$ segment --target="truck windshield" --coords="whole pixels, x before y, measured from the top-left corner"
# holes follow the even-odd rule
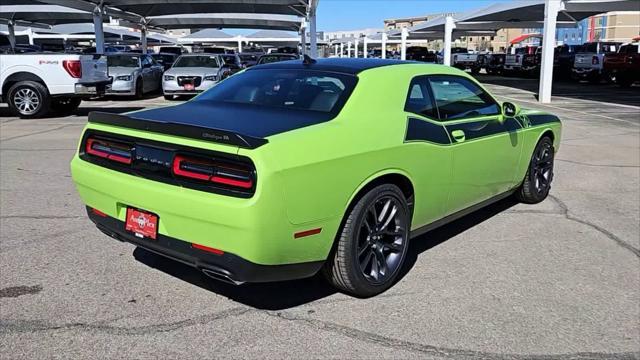
[[[303,110],[327,113],[338,113],[358,81],[351,75],[317,71],[284,69],[280,70],[270,69],[261,70],[250,70],[233,76],[225,80],[196,98],[194,101],[208,101],[220,103],[230,103],[264,107],[298,110]]]
[[[109,67],[139,67],[139,57],[134,55],[111,55],[107,57],[107,62]]]
[[[173,67],[202,67],[215,68],[219,67],[217,56],[182,56],[174,63]]]

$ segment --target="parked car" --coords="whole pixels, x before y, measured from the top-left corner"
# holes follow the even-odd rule
[[[157,53],[155,54],[150,54],[153,59],[154,59],[156,63],[163,65],[165,71],[169,69],[173,64],[178,57],[180,55],[177,55],[173,53]]]
[[[486,73],[491,75],[502,74],[504,70],[504,66],[505,62],[506,54],[502,53],[496,53],[492,54],[488,54],[486,63],[485,68]]]
[[[21,54],[28,53],[41,52],[42,50],[40,46],[36,45],[16,44],[13,48],[9,45],[4,45],[0,46],[0,54]]]
[[[273,53],[269,54],[263,55],[258,59],[257,65],[279,62],[299,59],[299,56],[295,54]]]
[[[225,74],[225,77],[236,73],[243,69],[242,63],[239,56],[236,54],[220,54],[220,58],[224,63],[224,67],[228,68]]]
[[[561,79],[563,78],[567,79],[571,77],[572,71],[574,65],[576,52],[580,49],[581,45],[568,45],[564,44],[556,47],[554,51],[554,76]],[[540,59],[541,62],[541,56]]]
[[[554,157],[560,143],[561,127],[559,117],[538,111],[521,110],[514,103],[499,103],[474,78],[455,68],[387,60],[334,58],[274,63],[250,68],[224,81],[189,102],[180,105],[120,114],[92,112],[81,136],[79,150],[71,161],[71,173],[90,219],[104,234],[194,267],[213,278],[235,284],[305,278],[320,272],[339,290],[361,297],[373,296],[390,288],[400,276],[408,254],[409,240],[435,228],[510,195],[525,203],[539,203],[548,196],[553,178]]]
[[[611,53],[605,54],[604,61],[604,70],[611,79],[615,81],[618,85],[625,87],[629,87],[635,82],[640,80],[640,42],[634,42],[621,45],[617,53]]]
[[[188,53],[187,49],[184,48],[179,46],[161,46],[158,52],[161,53],[172,53],[178,55],[178,56],[184,54]]]
[[[453,56],[456,54],[464,54],[468,53],[468,49],[467,48],[459,47],[452,47],[451,51],[452,61],[453,64]],[[437,53],[438,64],[443,64],[444,62],[444,50],[442,50]]]
[[[7,103],[11,112],[17,116],[24,118],[44,117],[52,112],[69,113],[77,109],[83,99],[102,95],[111,81],[108,75],[106,57],[99,55],[89,55],[54,53],[26,52],[21,54],[2,54],[0,62],[0,97],[3,103]]]
[[[259,58],[261,56],[265,53],[261,52],[259,53],[240,53],[239,56],[243,67],[250,67],[256,65]]]
[[[539,71],[541,62],[541,47],[535,46],[523,46],[525,47],[511,48],[509,52],[505,57],[505,62],[503,71],[505,75],[517,74],[528,75],[534,75],[540,72]]]
[[[415,46],[407,47],[406,54],[406,59],[409,60],[424,62],[429,63],[437,63],[437,57],[436,53],[431,51],[426,47]]]
[[[227,54],[234,53],[231,51],[223,47],[215,47],[209,46],[207,47],[200,47],[194,48],[194,52],[198,53],[217,54]]]
[[[370,50],[368,56],[370,58],[381,58],[382,56],[382,50],[380,49],[372,49],[374,50]],[[388,58],[391,58],[392,54],[391,52],[387,50],[385,55],[387,59]]]
[[[161,78],[164,70],[163,66],[155,62],[151,56],[146,54],[127,53],[107,54],[109,70],[109,75],[114,79],[110,89],[106,90],[108,95],[117,95],[134,96],[139,99],[146,93],[158,91],[161,86]]]
[[[622,43],[615,42],[591,42],[583,44],[581,48],[576,52],[572,74],[574,78],[580,80],[587,80],[593,83],[600,83],[604,77],[603,68],[605,54],[616,53]]]
[[[465,70],[469,69],[473,75],[480,73],[481,66],[478,62],[478,58],[479,54],[477,53],[465,52],[467,53],[460,53],[452,54],[452,62],[453,66],[464,71]]]
[[[162,88],[165,99],[169,100],[173,99],[175,95],[195,95],[204,91],[210,88],[216,84],[224,77],[223,74],[225,70],[223,61],[220,59],[220,55],[196,53],[194,54],[187,54],[180,56],[169,70],[165,71],[163,77]]]

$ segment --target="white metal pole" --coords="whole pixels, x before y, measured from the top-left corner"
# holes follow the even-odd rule
[[[357,58],[358,58],[359,54],[358,56],[359,43],[359,39],[355,39],[354,44],[355,49],[354,50],[354,57]]]
[[[316,10],[314,6],[311,11],[309,15],[310,15],[309,22],[310,22],[309,26],[310,32],[310,54],[312,58],[316,58],[318,56],[317,49],[317,39],[316,16]]]
[[[363,57],[366,58],[368,57],[368,38],[366,37],[364,37],[363,42]]]
[[[338,56],[339,46],[340,45],[336,44],[334,45],[335,55],[337,58]]]
[[[104,41],[103,18],[103,10],[102,6],[96,6],[93,12],[93,16],[95,39],[96,54],[104,54]]]
[[[386,51],[387,33],[383,32],[381,35],[381,57],[382,59],[386,59]]]
[[[456,26],[452,15],[447,15],[445,19],[444,47],[444,52],[443,61],[444,65],[451,66],[451,57],[452,37],[453,31]]]
[[[33,30],[30,26],[28,29],[27,27],[28,39],[30,45],[34,45],[33,32]]]
[[[15,25],[13,20],[9,20],[7,26],[8,26],[8,30],[9,40],[10,46],[12,50],[15,49],[16,44],[15,29]]]
[[[542,47],[542,59],[540,77],[539,92],[538,101],[544,103],[551,103],[553,74],[554,50],[556,42],[556,38],[557,16],[559,11],[563,9],[563,4],[561,0],[545,0],[545,12]]]
[[[351,48],[352,46],[352,42],[349,41],[348,43],[347,52],[347,57],[351,58],[352,56]]]
[[[242,39],[240,38],[238,38],[237,43],[238,49],[238,53],[242,53]]]
[[[144,24],[141,28],[141,45],[142,53],[145,54],[147,53],[147,29],[145,25]]]
[[[341,58],[344,57],[344,43],[340,43],[340,55],[339,55]]]
[[[407,28],[403,28],[401,31],[401,60],[406,60],[407,41],[408,35],[408,30]]]

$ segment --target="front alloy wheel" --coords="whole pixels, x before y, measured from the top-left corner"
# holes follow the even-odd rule
[[[519,200],[523,202],[532,204],[541,202],[548,196],[553,178],[554,154],[553,142],[550,138],[545,136],[539,142],[533,152],[528,171],[522,184],[516,195]]]
[[[326,278],[336,287],[341,290],[356,296],[365,297],[376,295],[386,290],[394,284],[400,272],[408,250],[410,219],[410,214],[404,194],[397,186],[390,184],[383,184],[372,189],[359,199],[348,214],[338,235],[337,243],[328,260],[323,271]]]

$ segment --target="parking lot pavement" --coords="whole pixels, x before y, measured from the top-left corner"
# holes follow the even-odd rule
[[[412,243],[408,272],[396,286],[380,296],[364,300],[336,293],[319,279],[237,287],[210,281],[197,271],[103,236],[85,217],[84,209],[71,182],[68,166],[89,109],[119,112],[169,103],[160,97],[136,101],[85,101],[78,116],[24,121],[9,117],[0,107],[0,201],[0,353],[3,358],[87,357],[128,358],[166,357],[275,358],[572,358],[640,358],[640,207],[640,107],[619,103],[631,91],[608,87],[600,100],[558,96],[551,105],[538,105],[523,79],[517,89],[487,77],[488,87],[501,99],[557,113],[564,120],[564,131],[551,198],[538,205],[528,206],[504,201],[416,239]]]

